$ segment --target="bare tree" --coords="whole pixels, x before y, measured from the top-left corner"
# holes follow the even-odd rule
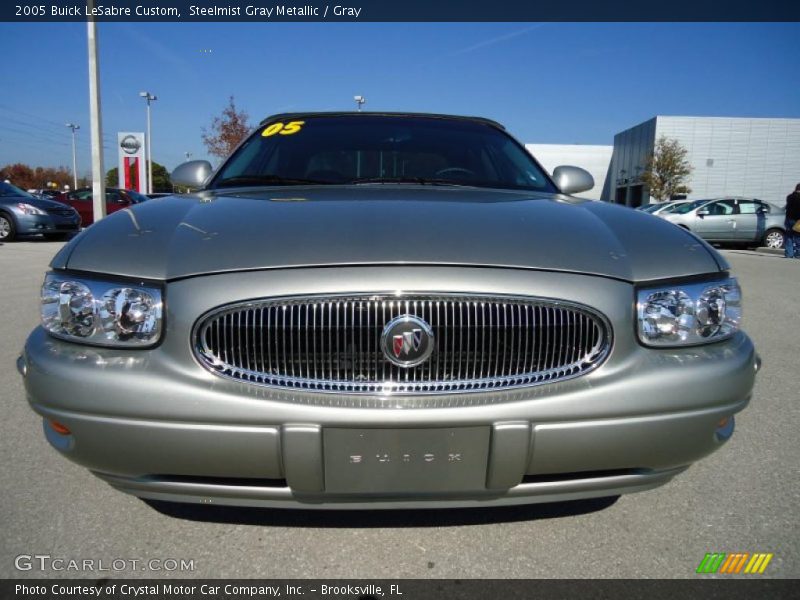
[[[653,153],[649,158],[642,179],[643,183],[649,187],[649,195],[660,201],[666,201],[678,194],[689,194],[691,190],[686,183],[693,169],[686,157],[688,152],[677,140],[661,136],[657,141]]]
[[[220,116],[214,117],[209,130],[203,128],[201,137],[210,155],[225,159],[239,143],[250,132],[250,126],[248,122],[249,116],[244,110],[237,110],[233,96],[229,96],[229,104],[224,108]]]

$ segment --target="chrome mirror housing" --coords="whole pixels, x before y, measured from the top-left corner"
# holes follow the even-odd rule
[[[587,171],[581,168],[573,166],[557,166],[553,172],[553,177],[554,181],[562,193],[567,194],[577,193],[589,190],[594,187],[594,180],[591,174]]]
[[[173,185],[184,186],[193,189],[201,188],[213,171],[211,164],[207,161],[203,160],[195,160],[180,164],[175,168],[171,174],[170,179]]]

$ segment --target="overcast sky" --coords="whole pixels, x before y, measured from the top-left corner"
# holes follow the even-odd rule
[[[564,143],[613,144],[613,134],[658,114],[765,117],[800,117],[800,24],[528,24],[524,23],[280,24],[100,23],[99,30],[106,169],[116,166],[115,140],[117,131],[144,131],[146,106],[137,93],[146,89],[160,98],[153,105],[153,159],[171,169],[183,160],[184,152],[206,157],[199,133],[223,108],[230,94],[250,115],[252,124],[273,113],[300,110],[350,110],[356,93],[367,97],[366,110],[400,110],[479,115],[497,119],[524,143]],[[4,57],[0,101],[0,165],[21,161],[35,166],[72,165],[68,121],[79,124],[78,171],[83,174],[89,171],[88,73],[85,23],[21,24],[1,23],[0,55]]]

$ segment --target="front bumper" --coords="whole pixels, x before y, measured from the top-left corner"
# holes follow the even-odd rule
[[[480,506],[557,501],[606,496],[649,489],[665,483],[696,461],[720,448],[733,435],[733,415],[748,405],[759,361],[750,339],[742,332],[723,342],[685,349],[645,349],[623,332],[632,295],[630,286],[613,281],[594,288],[593,304],[614,322],[618,333],[609,361],[585,377],[531,388],[440,395],[427,404],[406,398],[402,406],[376,405],[373,397],[326,394],[264,388],[218,378],[193,361],[189,342],[193,316],[229,300],[225,294],[259,298],[267,287],[275,293],[304,291],[341,285],[342,270],[318,270],[311,279],[290,273],[217,275],[225,285],[208,286],[208,277],[170,284],[166,305],[186,307],[191,298],[206,304],[184,309],[188,316],[168,311],[167,330],[163,344],[149,351],[90,348],[51,338],[39,327],[29,336],[20,365],[31,407],[44,418],[45,435],[56,450],[122,491],[151,499],[274,507],[374,508]],[[333,462],[326,440],[347,429],[403,443],[434,428],[456,435],[474,428],[485,442],[466,483],[448,485],[457,479],[440,470],[442,486],[417,486],[424,478],[405,475],[408,489],[377,485],[350,492],[339,484],[352,465]],[[498,274],[487,286],[535,295],[554,296],[548,285],[569,299],[579,299],[590,277],[540,273],[528,289],[521,289],[517,274]],[[443,270],[432,278],[440,289],[444,280],[456,290],[468,288],[458,277],[465,269]],[[363,274],[364,286],[373,285],[387,270],[354,269]],[[351,452],[372,459],[375,446]],[[56,433],[52,420],[67,428],[70,434]],[[426,450],[412,443],[408,454]],[[380,478],[377,464],[370,473]]]
[[[695,399],[702,408],[628,417],[576,419],[554,418],[537,409],[555,401],[567,405],[582,394],[577,390],[544,400],[531,390],[532,400],[510,403],[491,418],[483,406],[409,411],[391,415],[370,409],[372,419],[358,423],[363,429],[419,427],[419,411],[431,426],[464,427],[483,425],[491,430],[484,488],[455,492],[404,494],[330,494],[325,489],[323,437],[327,428],[340,428],[355,421],[354,414],[364,409],[321,408],[313,420],[308,406],[298,405],[295,417],[277,422],[261,413],[246,424],[228,424],[198,421],[129,418],[81,413],[37,401],[44,379],[59,377],[53,350],[75,352],[75,346],[50,338],[39,329],[31,337],[18,367],[25,375],[31,406],[44,417],[44,432],[50,444],[69,459],[88,468],[117,489],[145,498],[190,502],[279,507],[394,508],[506,505],[597,497],[641,491],[662,485],[694,462],[721,447],[732,436],[733,415],[748,405],[749,393],[722,404],[711,403],[709,397]],[[756,369],[757,357],[747,337],[742,334],[715,349],[731,358],[714,366],[717,374],[748,381]],[[89,382],[92,361],[73,355],[70,382],[60,382],[64,392],[95,393]],[[673,396],[686,391],[672,387],[667,390],[651,385],[631,385],[624,395],[634,397]],[[113,369],[118,389],[137,387],[147,395],[155,392],[135,383],[140,374]],[[196,396],[198,406],[209,401],[227,403],[227,397],[213,392]],[[605,396],[621,392],[614,385],[589,391],[599,402]],[[72,434],[62,435],[54,431],[51,420],[66,426]],[[691,374],[686,372],[687,390],[693,387]],[[183,393],[196,394],[189,387]]]
[[[60,233],[75,232],[80,229],[80,219],[77,214],[73,217],[66,217],[58,215],[37,215],[17,214],[16,216],[18,231],[19,235],[26,235]]]

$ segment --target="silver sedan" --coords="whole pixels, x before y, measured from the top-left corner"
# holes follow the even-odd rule
[[[659,216],[677,225],[695,233],[707,241],[719,243],[737,243],[752,246],[762,245],[772,248],[782,248],[784,241],[784,226],[785,212],[759,199],[731,197],[713,199],[697,200],[680,206],[669,212],[658,213]]]
[[[620,206],[572,197],[594,185],[588,172],[561,166],[550,176],[502,126],[486,119],[398,113],[302,113],[271,116],[214,172],[203,160],[184,164],[172,174],[176,184],[197,188],[196,193],[148,201],[113,213],[72,240],[53,259],[41,291],[41,325],[32,332],[18,361],[30,405],[42,418],[44,435],[55,450],[120,490],[146,499],[272,507],[372,508],[482,506],[570,500],[648,490],[665,483],[732,439],[735,415],[749,404],[759,361],[752,342],[741,329],[740,289],[725,259],[704,241],[664,221]]]

